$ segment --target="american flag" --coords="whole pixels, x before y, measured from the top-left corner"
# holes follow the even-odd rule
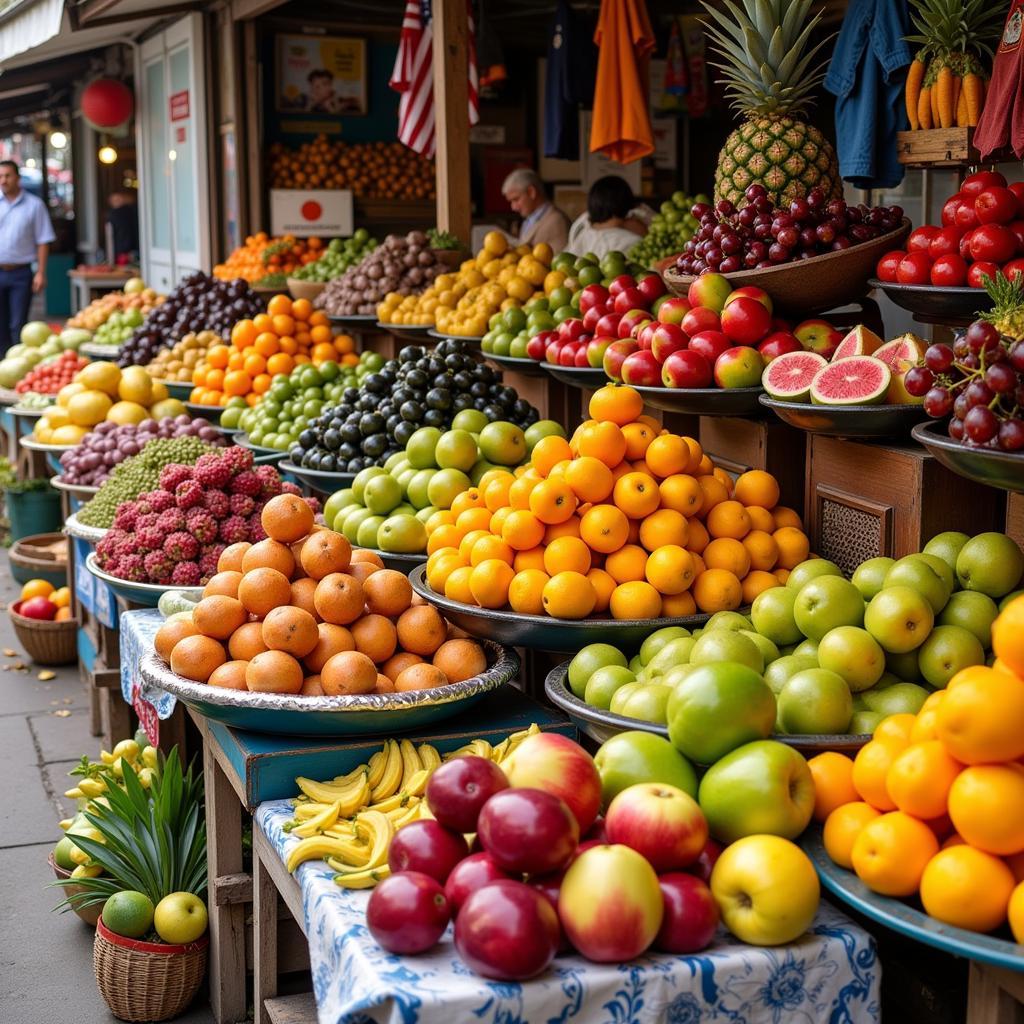
[[[424,156],[433,157],[435,150],[435,130],[433,81],[432,0],[408,0],[404,15],[398,52],[389,85],[400,93],[398,137],[402,143]],[[478,80],[473,20],[471,9],[469,15],[468,80],[468,121],[474,125],[479,119]]]

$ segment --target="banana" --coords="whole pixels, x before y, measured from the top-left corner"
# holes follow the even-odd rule
[[[378,867],[386,862],[390,843],[395,831],[393,823],[386,815],[376,811],[364,811],[356,817],[356,830],[365,830],[371,844],[369,857],[365,867],[370,868]]]
[[[361,764],[345,775],[335,777],[328,785],[342,787],[346,787],[357,781],[360,774],[368,774],[370,767],[366,764]]]
[[[475,754],[471,744],[467,744],[455,750],[447,752],[444,756],[444,761],[449,761],[458,757]]]
[[[441,762],[440,756],[436,748],[430,744],[424,743],[417,748],[417,752],[423,765],[423,767],[431,771],[440,766]]]
[[[401,739],[400,748],[403,765],[403,774],[399,789],[404,790],[408,787],[410,780],[414,774],[422,769],[422,763],[412,743],[407,739]]]
[[[94,878],[102,874],[103,870],[102,866],[98,864],[89,864],[85,865],[79,864],[71,873],[71,879],[84,878]]]
[[[398,812],[393,812],[389,817],[396,831],[409,822],[417,820],[420,814],[421,801],[417,798],[412,798],[409,807],[405,808]]]
[[[311,800],[326,804],[331,804],[337,800],[342,800],[345,805],[353,793],[361,792],[365,786],[366,776],[364,770],[354,780],[343,786],[337,786],[331,783],[323,783],[303,777],[296,778],[296,783],[299,787]]]
[[[289,872],[294,872],[299,865],[309,860],[322,859],[328,856],[333,856],[347,859],[357,853],[352,841],[325,835],[321,835],[303,839],[290,850],[287,856],[286,865]]]
[[[374,887],[379,882],[390,876],[390,869],[386,864],[380,867],[349,873],[340,873],[334,877],[334,882],[343,888],[354,889],[361,889]]]
[[[410,779],[404,781],[403,792],[413,797],[421,797],[424,793],[431,773],[429,769],[423,768],[413,774]]]
[[[386,746],[382,750],[377,752],[371,756],[367,765],[368,773],[367,778],[370,785],[371,789],[379,785],[385,769],[387,760]]]
[[[470,745],[476,755],[486,759],[491,759],[492,745],[487,741],[479,738],[473,740]]]
[[[491,760],[500,765],[502,761],[507,755],[510,744],[510,740],[507,738],[493,747],[491,753]]]
[[[372,810],[387,813],[395,811],[397,809],[404,809],[407,805],[409,799],[409,795],[403,791],[392,795],[386,799],[369,805],[365,810]]]
[[[339,817],[347,818],[353,815],[371,802],[371,791],[364,775],[361,782],[360,788],[354,790],[348,799],[342,802]]]
[[[376,803],[391,796],[397,792],[402,778],[403,768],[403,761],[399,744],[395,739],[387,740],[387,762],[383,776],[377,786],[372,788],[369,803]]]
[[[329,804],[314,802],[307,802],[296,806],[294,812],[293,821],[298,822],[307,821],[321,813],[328,807],[333,806]]]
[[[292,829],[291,833],[301,838],[308,838],[324,831],[337,821],[341,807],[341,801],[339,800],[300,825]]]

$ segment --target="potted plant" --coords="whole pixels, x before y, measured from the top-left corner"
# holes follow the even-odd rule
[[[74,833],[72,842],[88,858],[86,867],[94,868],[97,874],[57,883],[76,889],[65,901],[77,910],[103,903],[103,911],[97,925],[93,959],[98,987],[113,1014],[126,1021],[163,1021],[181,1014],[193,999],[204,978],[207,952],[207,910],[203,900],[207,882],[206,839],[201,776],[183,769],[175,747],[159,769],[146,775],[121,765],[119,785],[106,785],[102,798],[93,800],[93,810],[83,811],[89,830]],[[115,777],[119,774],[117,760],[110,766]]]

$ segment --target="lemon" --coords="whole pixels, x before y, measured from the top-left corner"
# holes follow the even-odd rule
[[[91,427],[103,421],[113,404],[108,394],[101,390],[88,390],[72,396],[67,405],[67,410],[72,423],[82,427]]]
[[[146,407],[136,402],[123,400],[116,403],[108,410],[105,418],[119,425],[137,424],[150,417]]]
[[[98,390],[112,396],[116,395],[122,374],[120,369],[113,363],[102,361],[97,361],[89,364],[80,371],[74,380],[88,388]]]
[[[81,426],[74,424],[67,424],[53,430],[49,437],[45,439],[45,443],[59,445],[78,444],[89,431],[86,427]],[[44,441],[43,437],[38,440]]]
[[[139,366],[129,366],[123,370],[117,388],[117,394],[122,400],[139,404],[141,406],[148,407],[153,400],[153,381],[145,369]]]
[[[71,397],[89,389],[84,384],[77,382],[72,382],[61,388],[57,395],[57,405],[64,407],[66,406]]]

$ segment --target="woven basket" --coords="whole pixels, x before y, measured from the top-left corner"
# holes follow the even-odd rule
[[[99,990],[112,1013],[121,1020],[142,1022],[169,1020],[182,1014],[192,1001],[204,979],[207,957],[208,935],[186,946],[144,942],[116,935],[107,929],[101,918],[97,925],[93,954],[94,971]]]
[[[9,552],[9,559],[12,576],[20,583],[24,583],[33,578],[43,578],[56,587],[64,586],[67,581],[67,540],[62,533],[50,533],[24,537],[13,544]],[[57,541],[63,544],[63,557],[53,557],[53,552],[48,548]]]
[[[96,904],[80,910],[72,906],[73,912],[84,922],[92,927],[96,927],[104,904]],[[71,877],[71,872],[57,865],[52,851],[48,856],[48,861],[58,880],[65,880]],[[70,897],[75,893],[81,891],[80,886],[63,886],[62,890],[64,897]]]
[[[12,623],[19,642],[34,663],[41,665],[61,665],[72,664],[78,660],[77,643],[77,622],[74,618],[61,621],[49,621],[30,618],[19,614],[12,608],[9,612]]]

